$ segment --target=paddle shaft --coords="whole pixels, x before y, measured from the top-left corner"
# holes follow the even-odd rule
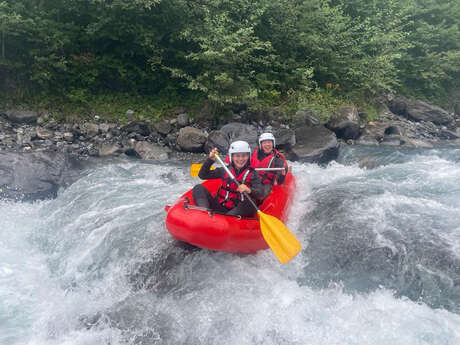
[[[283,167],[279,168],[255,168],[256,171],[280,171],[287,170]]]
[[[218,154],[215,155],[216,158],[222,166],[233,181],[239,186],[240,184],[228,168],[222,161]],[[255,203],[249,196],[246,192],[243,192],[243,193],[253,206],[258,212],[260,211],[256,204]]]

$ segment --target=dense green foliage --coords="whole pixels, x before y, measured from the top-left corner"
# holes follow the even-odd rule
[[[0,88],[21,90],[21,95],[58,95],[72,101],[83,101],[95,94],[139,94],[148,96],[172,93],[179,95],[191,91],[218,104],[241,102],[278,104],[289,98],[303,102],[333,92],[341,97],[357,96],[361,98],[379,94],[383,91],[397,91],[443,102],[448,94],[460,89],[460,0],[369,0],[138,0],[0,0]]]

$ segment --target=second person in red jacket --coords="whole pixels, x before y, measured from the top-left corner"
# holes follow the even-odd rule
[[[260,170],[257,172],[260,174],[264,188],[264,199],[270,193],[274,184],[281,184],[285,181],[285,176],[288,171],[288,165],[285,156],[276,149],[276,141],[274,135],[271,133],[267,132],[261,134],[258,140],[259,144],[258,148],[254,150],[251,156],[251,167],[255,168],[283,168],[285,169],[276,171]]]

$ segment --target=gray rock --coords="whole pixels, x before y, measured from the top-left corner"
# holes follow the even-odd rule
[[[404,146],[414,147],[423,148],[431,148],[435,147],[430,143],[422,140],[409,138],[405,137],[401,137],[401,141]]]
[[[388,135],[390,136],[385,136],[380,143],[380,145],[389,146],[399,146],[402,144],[401,139],[399,135]]]
[[[43,125],[46,121],[44,116],[39,116],[37,119],[36,124],[41,125]]]
[[[1,144],[9,148],[11,148],[15,145],[15,141],[14,140],[11,136],[7,135],[8,136],[4,136],[1,140]]]
[[[331,131],[323,126],[316,126],[312,127],[308,126],[303,126],[295,130],[296,144],[287,154],[289,159],[294,160],[298,160],[303,162],[324,164],[336,159],[338,155],[339,145],[335,133]]]
[[[209,153],[215,146],[221,154],[226,154],[228,150],[229,146],[229,140],[226,134],[219,130],[215,130],[210,132],[207,138],[207,140],[204,146],[204,151],[208,153]]]
[[[451,140],[459,138],[459,137],[456,132],[457,131],[452,131],[444,128],[439,131],[438,136],[439,138],[444,139]]]
[[[189,117],[187,113],[182,113],[177,116],[177,124],[179,127],[183,127],[188,126],[189,122]]]
[[[83,133],[87,135],[86,136],[90,138],[94,137],[99,134],[99,126],[98,124],[90,123],[84,123],[82,126]]]
[[[408,99],[404,97],[400,96],[389,95],[388,106],[391,111],[395,114],[402,116],[407,116],[407,112],[408,106],[411,101]]]
[[[337,137],[345,140],[358,138],[360,134],[360,128],[358,110],[353,106],[345,106],[340,108],[330,121],[328,122],[327,127],[335,133]]]
[[[300,110],[298,111],[297,111],[293,118],[293,124],[295,127],[310,126],[308,127],[320,125],[320,121],[315,117],[311,111],[307,110]]]
[[[107,133],[110,129],[111,128],[109,124],[105,123],[103,123],[99,125],[99,130],[100,128],[101,133]]]
[[[181,149],[178,145],[177,143],[178,135],[180,135],[176,132],[172,132],[174,133],[169,133],[166,137],[166,142],[169,147],[174,149],[178,151],[182,150]]]
[[[177,139],[177,143],[182,150],[188,152],[203,152],[203,147],[207,139],[207,134],[203,131],[199,129],[192,127],[185,127],[180,129],[179,134]]]
[[[383,134],[386,135],[400,135],[402,134],[402,130],[398,127],[400,126],[395,125],[391,124],[393,125],[388,125],[385,129]]]
[[[35,200],[55,197],[59,188],[66,186],[72,182],[76,176],[73,169],[77,167],[77,162],[71,159],[65,154],[61,153],[41,151],[42,152],[12,153],[0,152],[0,197],[9,199],[20,200]]]
[[[444,124],[448,124],[454,119],[448,112],[441,108],[435,105],[430,104],[422,101],[416,101],[409,104],[407,108],[407,116],[411,119],[418,121],[429,121],[440,125]]]
[[[360,138],[355,141],[356,146],[357,145],[370,146],[378,146],[379,144],[379,143],[376,138],[369,136],[361,136]]]
[[[22,124],[35,124],[39,115],[39,113],[35,111],[25,110],[7,110],[5,114],[8,119],[12,122]]]
[[[36,135],[39,139],[43,139],[44,140],[53,138],[54,134],[55,133],[45,128],[39,127],[37,127],[36,130]]]
[[[54,133],[54,140],[57,141],[62,141],[63,137],[64,137],[62,132],[57,131],[55,132]]]
[[[258,137],[256,128],[254,126],[235,122],[233,122],[223,126],[220,130],[210,132],[204,147],[205,152],[209,152],[212,148],[217,147],[220,152],[226,154],[231,142],[238,140],[243,140],[248,142],[252,149],[255,149],[257,146],[257,139]]]
[[[134,113],[136,113],[132,110],[128,109],[126,112],[126,117],[128,120],[129,121],[133,121],[134,119]]]
[[[122,127],[121,130],[128,133],[135,133],[139,134],[143,136],[148,136],[152,133],[152,129],[151,125],[147,122],[143,121],[134,121]]]
[[[257,130],[254,126],[236,122],[232,122],[225,125],[220,129],[224,135],[228,138],[228,147],[232,141],[243,140],[248,142],[254,150],[257,146]]]
[[[123,150],[124,150],[126,154],[127,149],[128,150],[133,150],[133,153],[135,153],[134,149],[137,142],[135,139],[131,138],[123,138],[122,141]]]
[[[104,157],[102,156],[107,156],[119,154],[122,152],[120,145],[107,143],[108,144],[103,144],[99,147],[98,154],[99,156]]]
[[[66,140],[68,142],[72,142],[74,138],[74,137],[73,133],[69,132],[65,132],[63,135],[64,140]]]
[[[167,160],[171,151],[169,148],[151,144],[151,143],[144,141],[140,142],[137,142],[134,149],[137,155],[141,158],[145,160]]]
[[[21,127],[16,133],[16,141],[18,144],[19,145],[23,145],[24,143],[24,131]]]
[[[154,124],[155,129],[161,134],[163,135],[167,135],[171,130],[172,129],[170,123],[164,120],[162,120]]]
[[[295,132],[292,130],[284,128],[279,128],[274,133],[276,141],[276,147],[282,149],[290,147],[295,146],[296,142]]]

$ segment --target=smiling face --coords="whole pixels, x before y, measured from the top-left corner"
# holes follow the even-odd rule
[[[271,140],[265,140],[261,142],[261,147],[265,154],[268,154],[272,152],[273,148],[273,141]]]
[[[240,169],[245,166],[249,159],[249,153],[245,152],[241,153],[236,153],[232,154],[232,161],[236,168],[239,169]]]

